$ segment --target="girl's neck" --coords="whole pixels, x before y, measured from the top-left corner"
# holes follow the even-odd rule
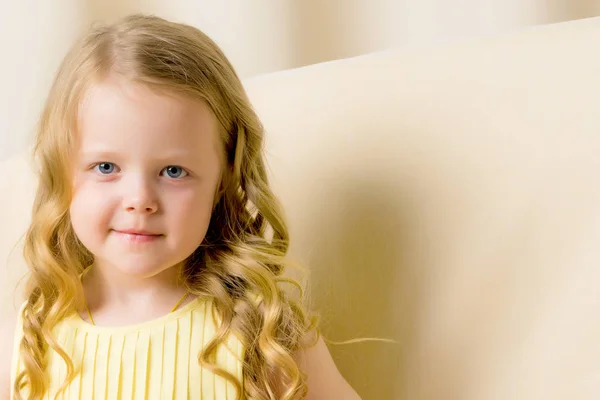
[[[179,276],[180,266],[174,266],[153,276],[147,277],[134,276],[125,274],[109,266],[95,264],[88,268],[82,277],[82,281],[86,302],[93,315],[96,324],[113,326],[144,322],[167,314],[182,296],[186,293],[186,289],[179,283]],[[184,304],[190,301],[190,296]],[[87,313],[81,312],[82,317]]]

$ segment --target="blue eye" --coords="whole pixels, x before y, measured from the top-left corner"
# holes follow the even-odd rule
[[[99,172],[106,175],[113,173],[115,169],[115,165],[113,163],[103,162],[105,163],[100,163],[95,166],[94,168]]]
[[[168,177],[175,179],[181,178],[185,176],[187,176],[187,172],[181,167],[177,166],[167,166],[163,171],[163,176],[165,172],[166,173]]]

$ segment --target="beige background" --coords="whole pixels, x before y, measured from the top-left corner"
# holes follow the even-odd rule
[[[312,270],[314,302],[322,312],[327,334],[336,341],[358,336],[382,336],[396,339],[399,345],[367,344],[331,348],[341,370],[365,399],[484,400],[590,400],[600,398],[600,299],[598,295],[600,226],[600,135],[600,60],[597,49],[600,38],[600,18],[542,27],[430,49],[413,46],[287,72],[268,74],[245,80],[249,93],[268,131],[267,151],[274,184],[288,212],[292,230],[292,253]],[[26,227],[34,184],[22,153],[0,164],[0,252],[0,260],[9,260],[0,277],[0,313],[13,309],[13,285],[24,270],[17,241]],[[576,17],[592,8],[571,11]]]
[[[293,254],[305,261],[313,273],[313,294],[326,322],[326,333],[339,340],[360,336],[385,336],[397,339],[400,345],[366,344],[331,348],[342,371],[366,399],[437,400],[590,400],[600,398],[600,268],[600,157],[600,58],[596,50],[600,35],[600,18],[525,30],[516,34],[430,50],[391,51],[249,81],[247,86],[268,130],[268,153],[276,187],[291,217]]]
[[[532,25],[600,15],[600,2],[596,0],[454,0],[325,0],[179,0],[173,1],[143,0],[33,0],[29,1],[7,1],[0,3],[0,43],[3,49],[3,59],[0,65],[0,87],[4,88],[0,101],[0,161],[26,146],[32,135],[41,105],[59,61],[74,38],[93,21],[112,19],[131,12],[147,12],[196,25],[215,39],[231,59],[242,77],[250,77],[275,71],[397,47],[422,47],[457,40],[494,34]]]

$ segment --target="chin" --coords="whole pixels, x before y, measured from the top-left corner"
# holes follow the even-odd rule
[[[179,263],[175,262],[161,262],[154,258],[145,256],[143,257],[121,257],[117,260],[107,260],[107,264],[122,274],[139,277],[140,278],[149,278],[157,275],[173,267]]]

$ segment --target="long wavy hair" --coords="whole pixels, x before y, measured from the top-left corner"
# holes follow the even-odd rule
[[[39,184],[33,208],[32,221],[26,235],[24,255],[30,271],[22,314],[23,332],[19,350],[23,366],[14,383],[15,398],[22,399],[22,391],[26,388],[30,399],[41,399],[48,391],[45,356],[50,347],[61,356],[67,367],[67,377],[62,386],[63,391],[77,373],[72,361],[52,335],[53,329],[61,319],[81,308],[84,298],[79,275],[95,259],[76,237],[69,218],[71,194],[71,162],[75,148],[79,104],[87,89],[110,74],[117,74],[133,82],[187,96],[207,103],[218,121],[226,163],[221,184],[206,237],[182,268],[182,280],[191,293],[211,299],[220,324],[214,338],[198,355],[198,363],[234,383],[240,399],[296,399],[305,397],[307,390],[306,379],[292,355],[304,346],[307,335],[318,338],[317,317],[307,311],[301,285],[282,274],[293,263],[286,256],[289,244],[288,231],[280,204],[270,188],[263,156],[263,129],[232,66],[217,45],[197,28],[151,16],[132,15],[112,24],[94,27],[70,50],[59,69],[42,114],[33,152],[39,168]],[[239,337],[245,349],[241,382],[216,364],[216,352],[232,332]],[[284,288],[284,283],[293,283],[299,290],[299,296],[292,296]]]

